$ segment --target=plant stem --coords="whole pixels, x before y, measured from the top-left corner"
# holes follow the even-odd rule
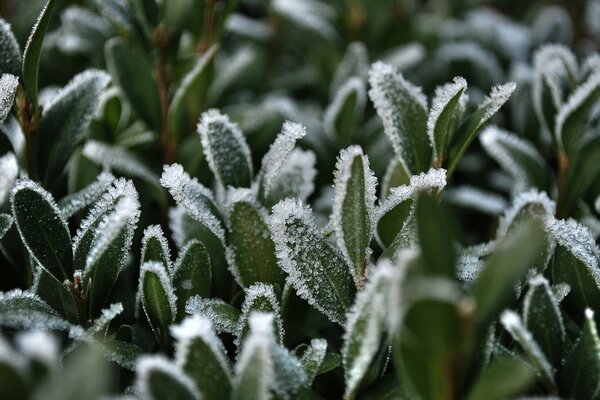
[[[160,141],[164,151],[163,156],[164,163],[170,164],[174,161],[176,146],[170,133],[169,118],[169,99],[170,77],[169,71],[170,67],[168,62],[167,51],[169,42],[168,33],[164,25],[159,24],[154,33],[154,46],[158,49],[159,59],[156,67],[155,78],[158,87],[160,99],[162,124],[160,136]]]
[[[558,153],[559,174],[558,179],[558,192],[557,201],[556,218],[564,218],[566,215],[568,210],[564,209],[566,207],[565,200],[565,195],[567,174],[569,169],[569,161],[567,155],[563,150]]]
[[[38,180],[37,169],[37,133],[41,112],[40,108],[32,104],[23,87],[19,84],[17,95],[16,103],[19,122],[20,126],[25,138],[26,146],[27,168],[28,174],[30,179],[34,180]]]

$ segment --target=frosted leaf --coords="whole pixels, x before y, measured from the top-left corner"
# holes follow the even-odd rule
[[[330,86],[330,97],[334,97],[336,93],[340,90],[341,86],[350,79],[354,77],[365,80],[369,67],[369,60],[368,51],[364,43],[360,42],[353,42],[349,44],[343,57],[340,61],[337,67]]]
[[[475,281],[479,275],[484,266],[483,260],[479,257],[475,255],[465,252],[459,256],[457,260],[456,271],[456,275],[458,279],[464,282],[470,283]]]
[[[313,32],[327,40],[332,40],[338,37],[330,21],[336,16],[336,12],[334,8],[325,2],[314,0],[274,0],[271,4],[272,9],[278,14],[296,24]]]
[[[144,311],[154,331],[161,327],[153,326],[152,325],[150,314],[151,310],[149,310],[144,297],[144,281],[146,274],[153,274],[159,279],[160,284],[166,295],[168,304],[166,304],[169,308],[171,316],[171,322],[173,322],[177,313],[177,301],[171,279],[166,270],[164,265],[159,262],[152,261],[144,263],[140,268],[140,271],[138,285],[138,302],[141,302]]]
[[[485,110],[485,111],[478,124],[477,129],[481,127],[494,116],[509,99],[516,88],[516,82],[509,82],[502,85],[497,85],[493,87],[490,93],[479,106],[477,110]]]
[[[83,148],[82,155],[89,159],[95,163],[102,166],[106,170],[113,170],[120,173],[141,179],[153,185],[158,185],[158,176],[146,166],[135,155],[124,149],[93,140],[88,140]]]
[[[283,342],[284,334],[280,305],[272,285],[260,282],[252,285],[244,290],[245,296],[237,326],[235,343],[239,350],[243,338],[247,333],[250,315],[255,312],[272,313],[274,322],[274,332],[278,342]]]
[[[454,78],[452,82],[436,88],[435,93],[428,116],[427,123],[427,132],[433,151],[434,160],[443,155],[439,153],[447,148],[453,132],[461,121],[469,97],[464,93],[467,88],[467,83],[465,79],[459,76]],[[455,105],[451,106],[450,103],[459,93],[460,95]]]
[[[194,296],[187,301],[185,309],[188,315],[198,314],[207,318],[212,322],[213,327],[218,334],[225,332],[235,336],[237,330],[240,313],[237,309],[222,300],[217,298],[205,299],[198,296]]]
[[[400,250],[395,256],[393,263],[394,272],[389,279],[388,288],[388,295],[387,302],[395,308],[395,312],[387,313],[386,317],[387,327],[387,331],[391,333],[397,333],[402,327],[405,310],[404,307],[407,303],[405,298],[406,294],[404,290],[404,281],[406,274],[412,267],[419,256],[419,251],[413,248],[406,248]],[[381,266],[388,262],[382,259],[379,263]]]
[[[89,10],[79,6],[70,6],[63,11],[60,16],[61,22],[60,28],[53,32],[47,34],[46,39],[49,45],[56,45],[64,54],[78,55],[83,54],[90,55],[97,50],[97,43],[107,39],[112,33],[110,25],[107,20]]]
[[[370,168],[368,156],[364,155],[360,146],[351,146],[341,152],[336,163],[336,169],[334,175],[334,191],[331,221],[337,243],[358,287],[362,287],[364,279],[368,273],[367,265],[371,250],[369,246],[375,226],[375,209],[377,179]],[[355,168],[355,162],[359,160],[358,168]]]
[[[17,89],[19,82],[17,77],[10,74],[2,74],[0,77],[0,123],[4,122],[11,110],[14,102]]]
[[[424,45],[418,42],[412,42],[393,49],[384,57],[382,61],[404,71],[417,66],[425,59],[427,51]]]
[[[560,43],[571,43],[573,36],[573,27],[570,15],[565,8],[557,6],[545,6],[537,14],[531,29],[531,35],[536,43]]]
[[[537,49],[533,56],[533,63],[535,71],[543,74],[547,71],[545,69],[549,67],[554,68],[554,62],[559,61],[562,65],[570,79],[576,81],[579,75],[579,70],[576,58],[572,51],[566,46],[559,44],[547,44]]]
[[[511,207],[506,210],[499,222],[496,237],[500,238],[505,236],[509,233],[509,229],[522,214],[541,216],[544,221],[552,219],[556,210],[556,206],[555,202],[551,200],[545,192],[540,192],[534,189],[531,189],[516,196],[513,201]]]
[[[482,7],[469,12],[466,18],[466,23],[469,27],[469,36],[474,37],[488,46],[498,50],[509,59],[527,59],[530,43],[530,31],[524,26],[513,21],[494,10]]]
[[[182,396],[181,398],[190,398],[185,396],[190,396],[194,399],[199,400],[202,398],[201,394],[192,379],[186,375],[180,367],[163,356],[141,356],[136,363],[136,392],[139,397],[143,399],[154,400],[159,400],[168,394]]]
[[[18,288],[8,292],[0,292],[0,325],[6,327],[17,329],[63,330],[67,332],[70,328],[70,324],[65,320],[45,302],[38,296],[28,291],[23,291]]]
[[[253,171],[250,149],[242,132],[227,116],[214,109],[210,109],[202,114],[197,128],[202,142],[203,150],[209,165],[219,184],[220,190],[225,190],[227,186],[242,187],[250,187]]]
[[[108,332],[109,325],[116,317],[122,313],[124,309],[122,303],[115,303],[111,304],[109,308],[102,309],[100,316],[94,320],[91,327],[87,330],[86,335],[90,336],[94,335],[101,334],[105,337],[107,336]]]
[[[500,321],[503,326],[510,334],[515,341],[519,343],[536,370],[543,380],[554,386],[554,371],[551,365],[530,332],[527,330],[518,314],[510,310],[505,310],[500,316]]]
[[[581,68],[581,76],[583,80],[590,76],[594,73],[600,70],[600,53],[593,53],[587,57],[583,64]]]
[[[342,110],[348,97],[352,95],[356,96],[353,112],[354,113],[358,114],[358,117],[354,116],[355,120],[361,117],[366,103],[366,90],[364,80],[357,77],[353,77],[344,82],[335,93],[332,101],[325,110],[323,117],[323,121],[325,128],[330,135],[334,136],[336,132],[335,124],[337,116],[338,118]],[[338,134],[344,135],[348,132],[338,132]]]
[[[82,210],[87,207],[96,202],[109,187],[115,179],[113,175],[107,172],[102,172],[96,179],[96,181],[85,188],[62,199],[58,204],[61,210],[61,214],[65,220],[72,216],[77,212]]]
[[[373,274],[363,290],[357,294],[355,301],[347,316],[346,328],[343,339],[343,346],[341,351],[344,368],[344,374],[346,385],[345,398],[352,398],[364,377],[367,373],[375,356],[381,345],[387,315],[388,297],[388,289],[395,275],[399,273],[398,268],[387,260],[383,260],[374,269]]]
[[[265,400],[271,397],[268,390],[274,386],[275,379],[275,375],[271,351],[274,339],[273,336],[273,315],[261,313],[253,313],[249,319],[250,331],[243,343],[242,348],[235,370],[234,387],[231,400],[241,400],[247,398]]]
[[[13,32],[9,23],[2,18],[0,18],[0,54],[3,54],[0,58],[0,74],[9,73],[17,76],[21,73],[22,57],[19,44]]]
[[[507,205],[507,201],[501,196],[494,193],[482,190],[476,187],[466,185],[462,185],[448,190],[445,197],[450,203],[463,207],[469,208],[490,215],[499,215],[504,211]]]
[[[220,340],[213,331],[211,322],[208,318],[198,315],[194,315],[184,319],[179,325],[172,325],[170,328],[171,334],[176,341],[175,346],[175,363],[192,377],[197,374],[207,373],[204,371],[194,371],[199,368],[198,364],[198,356],[203,355],[204,357],[203,362],[206,363],[210,357],[210,362],[216,362],[219,369],[220,378],[226,382],[230,382],[232,378],[232,374],[231,367],[228,360],[225,355],[225,350]],[[199,344],[199,348],[203,350],[206,348],[211,354],[201,354],[193,353],[195,344]],[[204,392],[203,383],[198,375],[197,385]],[[216,378],[215,371],[211,371],[213,374],[213,378]],[[223,385],[219,380],[216,384]]]
[[[596,102],[600,94],[600,70],[592,75],[571,94],[566,103],[560,107],[556,116],[555,129],[555,135],[556,139],[563,149],[570,150],[572,145],[581,135],[578,131],[579,125],[584,122],[587,115],[580,115],[584,112],[587,114],[588,110],[593,107],[594,103],[588,104],[591,101]]]
[[[311,305],[338,324],[343,325],[346,312],[353,300],[355,288],[352,278],[341,256],[330,242],[325,239],[315,226],[315,220],[310,208],[303,206],[300,200],[285,199],[273,207],[270,224],[280,266],[288,275],[287,280],[296,290],[297,294]]]
[[[275,378],[275,384],[273,390],[278,398],[290,400],[298,399],[307,388],[307,375],[300,360],[282,345],[276,344],[272,344],[272,356]]]
[[[245,72],[253,66],[259,56],[255,48],[248,45],[237,49],[226,57],[217,58],[216,63],[216,70],[220,72],[213,78],[208,90],[207,96],[210,104],[218,101],[222,94],[231,86],[238,81]]]
[[[443,63],[468,63],[472,64],[478,77],[487,82],[497,82],[503,80],[504,74],[502,68],[494,54],[486,50],[476,43],[467,41],[460,42],[452,42],[444,44],[437,50],[436,55]]]
[[[4,134],[8,139],[10,143],[15,154],[19,155],[23,154],[25,147],[25,138],[18,121],[16,117],[10,115],[5,122],[0,124],[0,133]]]
[[[225,23],[225,29],[230,32],[253,39],[262,41],[266,41],[273,35],[273,31],[269,25],[261,21],[250,18],[240,13],[232,13],[227,19]]]
[[[14,153],[9,152],[0,157],[0,205],[4,204],[13,185],[18,175],[19,171],[18,163]]]
[[[167,267],[167,271],[172,275],[173,271],[173,264],[171,260],[171,256],[169,246],[162,229],[161,225],[152,225],[147,227],[144,231],[142,240],[141,259],[142,262],[151,261],[158,261],[163,263]],[[155,254],[157,250],[160,254]]]
[[[565,283],[556,283],[558,284],[554,284],[551,288],[552,293],[555,298],[557,303],[561,303],[564,299],[570,292],[571,291],[571,287],[569,284]]]
[[[385,133],[391,142],[396,154],[411,172],[418,172],[426,168],[430,163],[430,147],[426,132],[427,106],[427,99],[423,94],[421,89],[407,81],[399,70],[387,64],[376,62],[371,67],[369,74],[369,82],[371,86],[369,95],[383,123]]]
[[[294,123],[289,121],[285,121],[280,134],[276,138],[265,155],[262,160],[262,166],[259,174],[260,184],[261,182],[264,197],[268,198],[273,185],[284,164],[285,164],[297,141],[306,135],[306,128],[300,124]]]
[[[281,167],[272,185],[270,197],[266,199],[266,206],[274,205],[280,200],[287,198],[297,198],[304,201],[313,193],[315,186],[314,181],[317,174],[316,165],[316,156],[312,151],[295,148],[290,153],[286,161]]]
[[[174,164],[170,166],[164,166],[164,170],[160,181],[163,187],[167,188],[177,204],[181,207],[193,218],[204,225],[216,236],[224,243],[225,241],[225,231],[219,219],[217,218],[216,209],[211,191],[203,186],[194,178],[192,178],[184,171],[182,166],[178,164]],[[177,230],[173,229],[174,233]]]
[[[533,144],[515,135],[501,129],[495,126],[489,126],[480,134],[480,141],[485,151],[506,171],[510,174],[515,181],[515,192],[520,192],[533,187],[541,189],[545,189],[548,185],[548,178],[547,171],[549,168],[545,160],[541,155]]]
[[[585,21],[586,27],[595,35],[600,35],[600,2],[596,1],[586,1],[586,8],[583,14]]]
[[[307,375],[307,381],[310,385],[316,376],[325,358],[328,345],[326,339],[312,339],[309,347],[304,352],[301,357],[301,361],[303,365]]]
[[[60,351],[60,347],[57,338],[48,332],[37,330],[33,330],[19,333],[15,338],[15,342],[21,354],[31,359],[38,360],[43,362],[48,365],[55,365],[59,357]]]

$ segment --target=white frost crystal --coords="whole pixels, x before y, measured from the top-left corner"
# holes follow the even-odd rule
[[[13,105],[15,97],[18,84],[18,78],[10,74],[3,74],[0,78],[0,123],[4,122],[8,115]]]
[[[11,151],[0,157],[0,206],[5,202],[14,182],[18,175],[19,170],[17,160],[15,156]]]
[[[155,372],[165,374],[188,390],[195,400],[200,400],[202,397],[196,385],[190,377],[186,375],[181,368],[163,356],[141,356],[136,363],[136,391],[140,398],[158,400],[153,395],[150,389],[151,385],[152,375]]]

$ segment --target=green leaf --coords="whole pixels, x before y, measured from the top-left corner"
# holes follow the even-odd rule
[[[17,289],[7,292],[0,292],[0,326],[16,329],[25,330],[33,329],[50,330],[61,330],[66,331],[70,329],[71,324],[64,319],[43,300],[33,293],[26,291],[22,291]]]
[[[140,262],[143,263],[153,261],[159,262],[166,266],[171,275],[173,271],[173,267],[170,256],[170,252],[167,240],[160,225],[150,225],[144,231],[142,242],[142,246]]]
[[[9,23],[4,20],[5,19],[0,18],[0,52],[3,56],[0,59],[0,75],[7,73],[19,77],[21,74],[22,58],[19,44],[18,43]]]
[[[438,166],[441,166],[456,129],[462,118],[466,105],[467,97],[463,95],[467,88],[467,83],[465,79],[461,77],[455,77],[452,82],[436,88],[435,95],[428,115],[427,124],[427,132],[433,151],[433,157]]]
[[[36,274],[32,291],[36,294],[65,319],[72,323],[78,323],[78,316],[77,307],[71,294],[65,285],[59,281],[43,267],[39,267],[38,271]]]
[[[376,190],[377,180],[370,168],[368,157],[363,154],[362,149],[358,146],[352,146],[341,152],[337,162],[334,183],[333,211],[331,217],[331,221],[335,234],[336,240],[357,286],[362,287],[368,273],[369,258],[371,251],[369,247],[374,230]]]
[[[211,264],[210,257],[203,243],[197,240],[190,240],[180,252],[179,256],[175,264],[173,274],[173,284],[177,298],[178,318],[184,316],[187,301],[194,296],[198,296],[206,298],[210,297],[212,281]]]
[[[212,330],[212,324],[207,318],[196,315],[185,319],[180,325],[171,327],[172,336],[176,339],[175,350],[176,363],[195,383],[205,400],[216,400],[229,398],[231,391],[232,372],[221,342]]]
[[[139,209],[140,205],[136,197],[125,196],[118,201],[112,212],[104,215],[94,230],[89,252],[86,258],[85,268],[83,272],[83,282],[88,293],[88,304],[89,316],[94,318],[105,304],[120,273],[125,263],[126,258],[131,247],[134,233],[139,215]]]
[[[28,95],[29,99],[35,110],[38,105],[38,77],[40,57],[44,40],[51,18],[54,6],[56,2],[55,0],[48,0],[39,15],[37,21],[33,27],[26,44],[23,56],[22,79]]]
[[[557,244],[551,268],[553,282],[567,283],[571,287],[571,291],[562,304],[573,319],[578,320],[581,309],[588,307],[594,309],[600,308],[600,268],[598,264],[600,252],[595,243],[594,236],[588,228],[573,220],[556,220],[549,228],[551,236],[555,239]]]
[[[419,241],[424,264],[428,273],[438,275],[443,275],[450,278],[455,277],[456,257],[455,247],[456,233],[455,229],[456,224],[442,204],[438,203],[432,193],[423,193],[418,196],[416,207],[416,218]]]
[[[267,224],[268,215],[266,211],[258,205],[249,191],[244,189],[233,189],[228,194],[229,200],[228,205],[229,241],[228,254],[230,268],[237,282],[243,287],[248,287],[254,283],[261,282],[268,283],[281,289],[283,277],[275,255],[275,246],[271,238],[271,233]]]
[[[172,134],[175,138],[182,139],[188,132],[188,122],[197,120],[200,114],[196,109],[200,107],[190,107],[189,104],[204,100],[208,89],[211,70],[211,67],[214,62],[218,49],[218,45],[213,45],[200,57],[196,61],[194,65],[184,77],[175,92],[169,107],[169,122]]]
[[[390,161],[387,167],[385,174],[383,178],[381,189],[381,198],[384,199],[390,194],[392,189],[404,185],[409,185],[411,175],[406,169],[402,162],[395,158]]]
[[[452,175],[462,157],[479,132],[492,118],[508,100],[516,88],[516,83],[510,82],[506,84],[495,86],[490,93],[474,112],[469,115],[460,125],[449,148],[449,153],[448,176]]]
[[[235,336],[237,329],[240,318],[240,311],[236,308],[226,303],[222,300],[217,298],[209,299],[203,299],[198,296],[191,297],[186,304],[186,314],[198,314],[206,317],[211,321],[216,332],[219,333],[225,332]]]
[[[342,146],[347,146],[352,143],[355,132],[362,118],[365,106],[366,98],[366,92],[365,85],[362,79],[357,77],[353,77],[346,81],[335,94],[334,98],[325,111],[323,116],[325,128],[329,134],[338,139]]]
[[[44,267],[60,281],[72,279],[73,275],[73,257],[70,234],[66,223],[62,218],[59,209],[51,195],[40,186],[31,180],[21,180],[15,184],[10,198],[13,215],[23,243],[34,260]]]
[[[326,339],[312,339],[310,345],[303,353],[300,359],[303,365],[307,378],[307,382],[309,385],[313,382],[324,362],[328,345]]]
[[[308,389],[307,376],[300,360],[296,357],[282,345],[273,343],[271,350],[274,374],[275,376],[275,384],[273,390],[278,397],[284,399],[296,399]]]
[[[61,213],[64,219],[67,219],[76,213],[88,207],[97,202],[100,198],[109,188],[115,179],[112,174],[104,172],[97,176],[96,181],[77,192],[67,196],[60,200],[58,204],[61,210]]]
[[[9,115],[12,108],[15,102],[15,98],[17,91],[19,82],[17,77],[10,74],[0,74],[0,123],[4,123]]]
[[[235,370],[235,375],[231,400],[266,400],[270,398],[269,388],[273,386],[275,378],[274,375],[272,355],[271,351],[273,346],[274,339],[273,332],[273,325],[274,321],[272,315],[261,313],[254,313],[249,319],[250,332],[244,341],[240,355]]]
[[[519,394],[525,393],[534,381],[535,375],[531,367],[519,359],[504,357],[499,357],[493,359],[489,367],[482,371],[469,392],[467,400],[501,400],[509,398]]]
[[[242,132],[227,116],[222,114],[217,109],[212,109],[203,113],[198,124],[198,130],[202,143],[204,154],[221,190],[225,190],[228,186],[239,187],[250,187],[253,175],[253,170],[250,149]]]
[[[75,76],[56,96],[45,108],[39,125],[39,160],[40,174],[44,176],[44,181],[49,185],[60,175],[76,147],[82,142],[85,137],[88,127],[100,102],[100,97],[110,80],[109,76],[103,72],[95,70],[87,70]]]
[[[162,129],[162,124],[160,98],[158,90],[152,72],[152,67],[146,55],[120,38],[112,38],[106,45],[105,49],[107,65],[115,81],[123,91],[133,109],[140,118],[152,129],[158,132]]]
[[[591,76],[572,93],[565,104],[561,106],[556,117],[556,129],[555,133],[557,142],[561,150],[565,151],[569,157],[577,155],[572,152],[575,150],[577,141],[583,136],[583,127],[591,112],[600,98],[600,73],[596,73]]]
[[[541,239],[543,234],[540,223],[536,218],[529,221],[525,221],[508,237],[504,239],[487,260],[480,274],[472,286],[472,292],[476,302],[476,318],[487,330],[487,324],[493,320],[501,310],[510,305],[515,296],[513,288],[525,275],[532,266],[543,250],[545,242]]]
[[[348,314],[342,350],[345,384],[344,399],[355,399],[369,372],[375,368],[374,364],[377,353],[382,345],[387,347],[385,329],[386,315],[386,305],[389,304],[388,297],[388,288],[397,269],[389,261],[385,260],[378,264],[365,287],[356,297],[354,304]]]
[[[306,207],[299,201],[288,199],[277,204],[272,210],[271,227],[276,248],[279,265],[288,275],[287,279],[296,290],[298,295],[334,322],[344,326],[346,313],[353,302],[354,298],[355,288],[352,277],[342,257],[337,250],[323,235],[316,227],[311,209]]]
[[[564,395],[574,399],[596,399],[600,398],[600,383],[597,378],[600,373],[600,339],[598,335],[596,324],[594,320],[594,313],[590,308],[586,308],[583,329],[581,335],[575,345],[567,356],[559,378],[560,387],[565,389]]]
[[[509,332],[512,338],[521,346],[529,360],[548,389],[552,390],[555,389],[554,370],[552,366],[540,347],[529,330],[523,324],[520,317],[514,312],[510,310],[505,310],[500,317],[500,321],[505,329]]]
[[[481,133],[480,140],[484,149],[514,180],[516,184],[515,191],[520,191],[531,188],[536,188],[543,191],[548,191],[551,186],[551,175],[549,174],[550,168],[542,156],[538,151],[533,144],[513,134],[498,128],[494,126],[490,126]]]
[[[4,355],[0,361],[0,398],[8,400],[20,400],[28,397],[28,387],[26,381],[27,377],[23,367],[22,358],[11,349],[9,344],[1,337],[0,344]]]
[[[12,225],[14,221],[12,216],[8,214],[0,214],[0,240],[5,235],[12,226]]]
[[[145,314],[158,342],[164,344],[168,337],[168,328],[175,319],[176,315],[176,299],[170,278],[163,264],[156,262],[147,262],[141,266],[138,290],[138,294]]]
[[[327,352],[317,372],[317,375],[325,374],[336,369],[342,365],[342,357],[339,353]]]
[[[396,154],[412,174],[416,174],[427,170],[431,164],[431,147],[426,133],[427,113],[427,99],[422,93],[421,89],[406,81],[401,72],[393,66],[376,61],[369,72],[369,80],[371,87],[369,95],[384,125],[384,131],[390,140]]]
[[[261,283],[257,283],[244,290],[245,297],[242,306],[242,310],[237,325],[235,342],[239,349],[249,329],[249,322],[251,314],[258,312],[269,313],[273,315],[273,322],[274,324],[273,331],[278,342],[283,342],[284,333],[283,328],[283,322],[281,318],[281,310],[280,305],[272,285]]]
[[[548,281],[540,275],[529,280],[529,289],[525,297],[523,309],[523,317],[526,328],[530,331],[534,339],[538,344],[552,365],[559,365],[562,357],[563,344],[566,338],[565,328],[563,322],[558,303],[551,291]]]
[[[565,215],[572,215],[574,207],[576,207],[578,201],[592,186],[597,181],[600,174],[600,136],[596,135],[587,135],[578,141],[577,148],[575,151],[576,156],[569,160],[571,163],[569,167],[564,190],[564,211]]]
[[[93,0],[93,2],[103,16],[107,20],[114,26],[116,31],[120,34],[127,37],[135,35],[136,37],[141,38],[144,36],[138,22],[135,18],[135,13],[130,7],[130,3],[117,0]]]
[[[155,400],[169,399],[176,400],[200,400],[202,397],[192,379],[183,372],[180,367],[161,356],[144,356],[138,360],[136,369],[137,373],[136,386],[137,391],[142,399]]]

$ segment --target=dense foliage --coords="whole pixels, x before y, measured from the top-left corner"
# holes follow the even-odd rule
[[[596,243],[600,228],[600,1],[565,1],[563,6],[536,2],[301,0],[23,0],[0,2],[0,224],[0,399],[85,399],[108,398],[163,399],[476,399],[535,398],[600,399],[600,250]]]

